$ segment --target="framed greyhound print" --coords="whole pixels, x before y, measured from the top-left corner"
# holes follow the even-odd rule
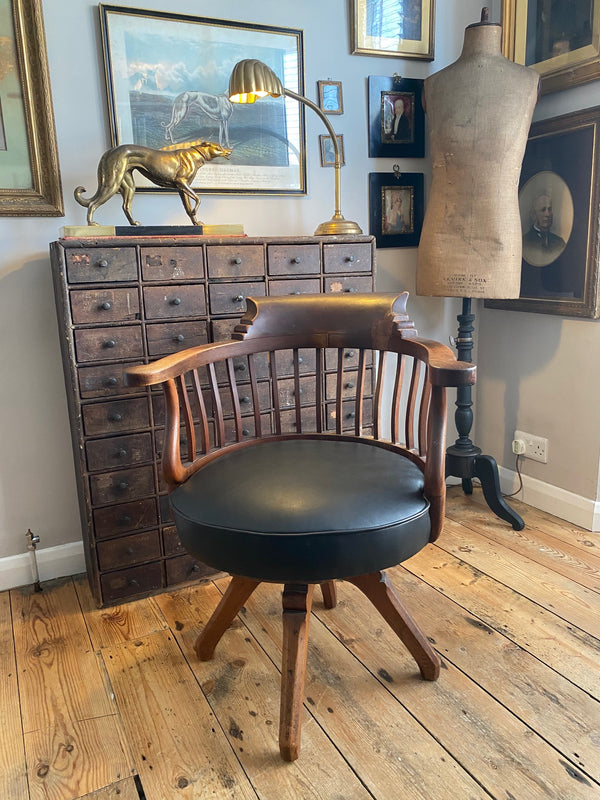
[[[0,39],[2,50],[0,74],[0,216],[18,217],[25,216],[63,216],[64,209],[47,61],[41,0],[0,0]]]
[[[570,316],[598,318],[600,314],[599,289],[600,249],[600,106],[537,122],[532,125],[524,157],[519,188],[519,204],[522,232],[522,268],[519,300],[485,300],[486,307]]]
[[[158,149],[191,142],[212,141],[232,150],[230,158],[207,162],[197,174],[193,186],[205,193],[225,193],[306,194],[306,175],[304,105],[288,97],[268,98],[254,104],[233,104],[228,97],[229,78],[234,65],[242,59],[254,58],[267,64],[281,80],[285,88],[304,95],[303,62],[303,34],[300,30],[99,4],[112,144],[136,144]],[[136,177],[139,191],[163,191],[144,179]]]

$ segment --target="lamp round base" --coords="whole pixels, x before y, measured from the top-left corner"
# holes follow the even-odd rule
[[[356,222],[346,220],[342,217],[338,218],[334,217],[328,221],[321,223],[316,230],[314,235],[358,235],[362,234],[362,230]]]

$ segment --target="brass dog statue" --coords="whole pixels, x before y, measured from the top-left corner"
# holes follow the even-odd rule
[[[203,224],[195,218],[200,199],[191,186],[199,168],[212,159],[219,157],[229,158],[232,150],[213,142],[197,140],[156,149],[134,144],[125,144],[110,149],[103,154],[98,165],[98,189],[90,199],[81,196],[87,190],[81,185],[74,190],[74,197],[80,205],[87,207],[87,225],[99,225],[93,221],[95,210],[119,192],[123,199],[122,207],[130,225],[140,225],[133,217],[131,207],[136,188],[132,173],[137,169],[141,174],[160,187],[177,190],[182,200],[185,210],[194,225]]]

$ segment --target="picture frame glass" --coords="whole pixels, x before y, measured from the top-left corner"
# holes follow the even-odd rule
[[[253,104],[232,104],[227,95],[229,75],[239,60],[254,58],[267,64],[291,91],[303,95],[303,33],[298,30],[102,5],[100,9],[113,144],[133,143],[157,149],[179,143],[202,140],[215,141],[233,150],[229,160],[219,159],[206,164],[199,170],[193,185],[205,193],[306,193],[304,105],[289,97],[266,97]],[[148,181],[140,180],[140,188],[162,191]]]
[[[414,186],[382,186],[381,191],[382,221],[382,235],[410,234],[414,233]]]
[[[338,115],[343,113],[342,84],[338,81],[318,81],[318,101],[319,107],[325,114]]]

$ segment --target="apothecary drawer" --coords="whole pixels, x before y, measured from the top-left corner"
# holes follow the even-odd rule
[[[149,496],[155,491],[154,470],[152,465],[92,475],[89,477],[92,501],[95,504],[102,505],[114,502],[123,502]]]
[[[137,261],[135,248],[93,248],[75,251],[67,250],[65,256],[69,283],[114,282],[135,281],[137,277]]]
[[[148,399],[144,397],[110,401],[83,405],[82,412],[85,433],[89,436],[95,436],[112,433],[116,433],[148,427],[150,423]]]
[[[358,381],[358,371],[344,371],[342,383],[342,397],[345,399],[356,397]],[[331,373],[326,376],[326,400],[334,400],[337,396],[337,373]],[[371,394],[372,390],[372,372],[369,368],[365,373],[363,393],[367,394]]]
[[[276,296],[311,294],[318,294],[320,291],[320,281],[318,278],[314,279],[302,278],[297,278],[293,279],[285,279],[271,280],[269,284],[269,295]]]
[[[373,292],[373,282],[371,276],[362,276],[356,275],[344,276],[339,276],[325,279],[325,293],[369,293]]]
[[[101,581],[103,600],[109,603],[128,597],[157,590],[162,587],[162,563],[159,561],[144,565],[102,574]]]
[[[319,409],[315,406],[309,406],[301,408],[301,419],[302,433],[317,432],[317,414],[321,413]],[[300,432],[298,429],[295,410],[288,410],[281,413],[281,423],[282,433],[296,433]]]
[[[320,249],[318,244],[307,244],[303,245],[267,245],[268,275],[320,274]]]
[[[120,568],[161,558],[160,538],[158,530],[144,532],[133,534],[115,539],[101,542],[97,544],[97,550],[98,562],[101,570]]]
[[[192,284],[185,286],[179,285],[157,286],[145,286],[143,290],[145,314],[147,319],[162,319],[183,317],[204,316],[206,312],[206,303],[205,288],[203,284]]]
[[[74,331],[75,348],[77,360],[81,363],[104,360],[123,360],[143,357],[143,350],[141,328],[138,324],[130,326],[117,326],[106,328],[78,329]]]
[[[154,498],[143,499],[102,508],[94,509],[93,514],[96,539],[154,527],[158,522],[156,502]]]
[[[80,397],[84,399],[121,394],[140,393],[140,388],[125,385],[123,374],[123,363],[118,363],[98,366],[80,367],[78,374]]]
[[[306,376],[299,379],[298,397],[294,379],[279,380],[278,385],[280,407],[285,408],[296,405],[298,401],[299,405],[314,404],[316,400],[316,385],[315,378],[311,376]]]
[[[180,247],[141,247],[141,254],[142,276],[145,281],[162,281],[166,280],[181,281],[191,279],[198,279],[204,277],[204,259],[202,246],[182,246]]]
[[[342,404],[342,430],[347,431],[354,429],[356,420],[356,403],[353,401],[344,401]],[[372,419],[373,409],[372,400],[368,399],[363,402],[363,436],[372,428]],[[336,425],[337,411],[335,403],[329,403],[326,407],[326,426],[327,430],[336,430]]]
[[[365,244],[356,243],[352,244],[324,244],[323,248],[324,268],[324,272],[328,273],[337,272],[369,272],[372,267],[372,252],[370,244]]]
[[[193,321],[188,322],[177,322],[153,323],[146,326],[146,330],[148,353],[150,357],[157,357],[200,345],[205,344],[208,340],[206,321]]]
[[[117,288],[83,289],[70,291],[70,300],[73,324],[108,323],[123,321],[134,321],[140,317],[140,308],[138,290],[134,288]]]
[[[259,245],[208,245],[207,250],[208,274],[210,278],[230,278],[250,276],[260,276],[264,274],[264,254],[263,247]]]
[[[166,581],[167,585],[172,585],[180,583],[192,581],[209,575],[214,576],[215,570],[197,561],[188,555],[184,555],[173,558],[166,559],[165,563],[166,571]]]
[[[253,296],[262,297],[266,294],[265,282],[258,282],[230,283],[223,283],[211,284],[209,287],[210,309],[212,314],[236,314],[240,315],[246,311],[246,299]]]
[[[88,468],[91,471],[129,466],[152,461],[154,455],[151,434],[147,432],[145,433],[114,437],[104,439],[88,440],[85,444]]]

